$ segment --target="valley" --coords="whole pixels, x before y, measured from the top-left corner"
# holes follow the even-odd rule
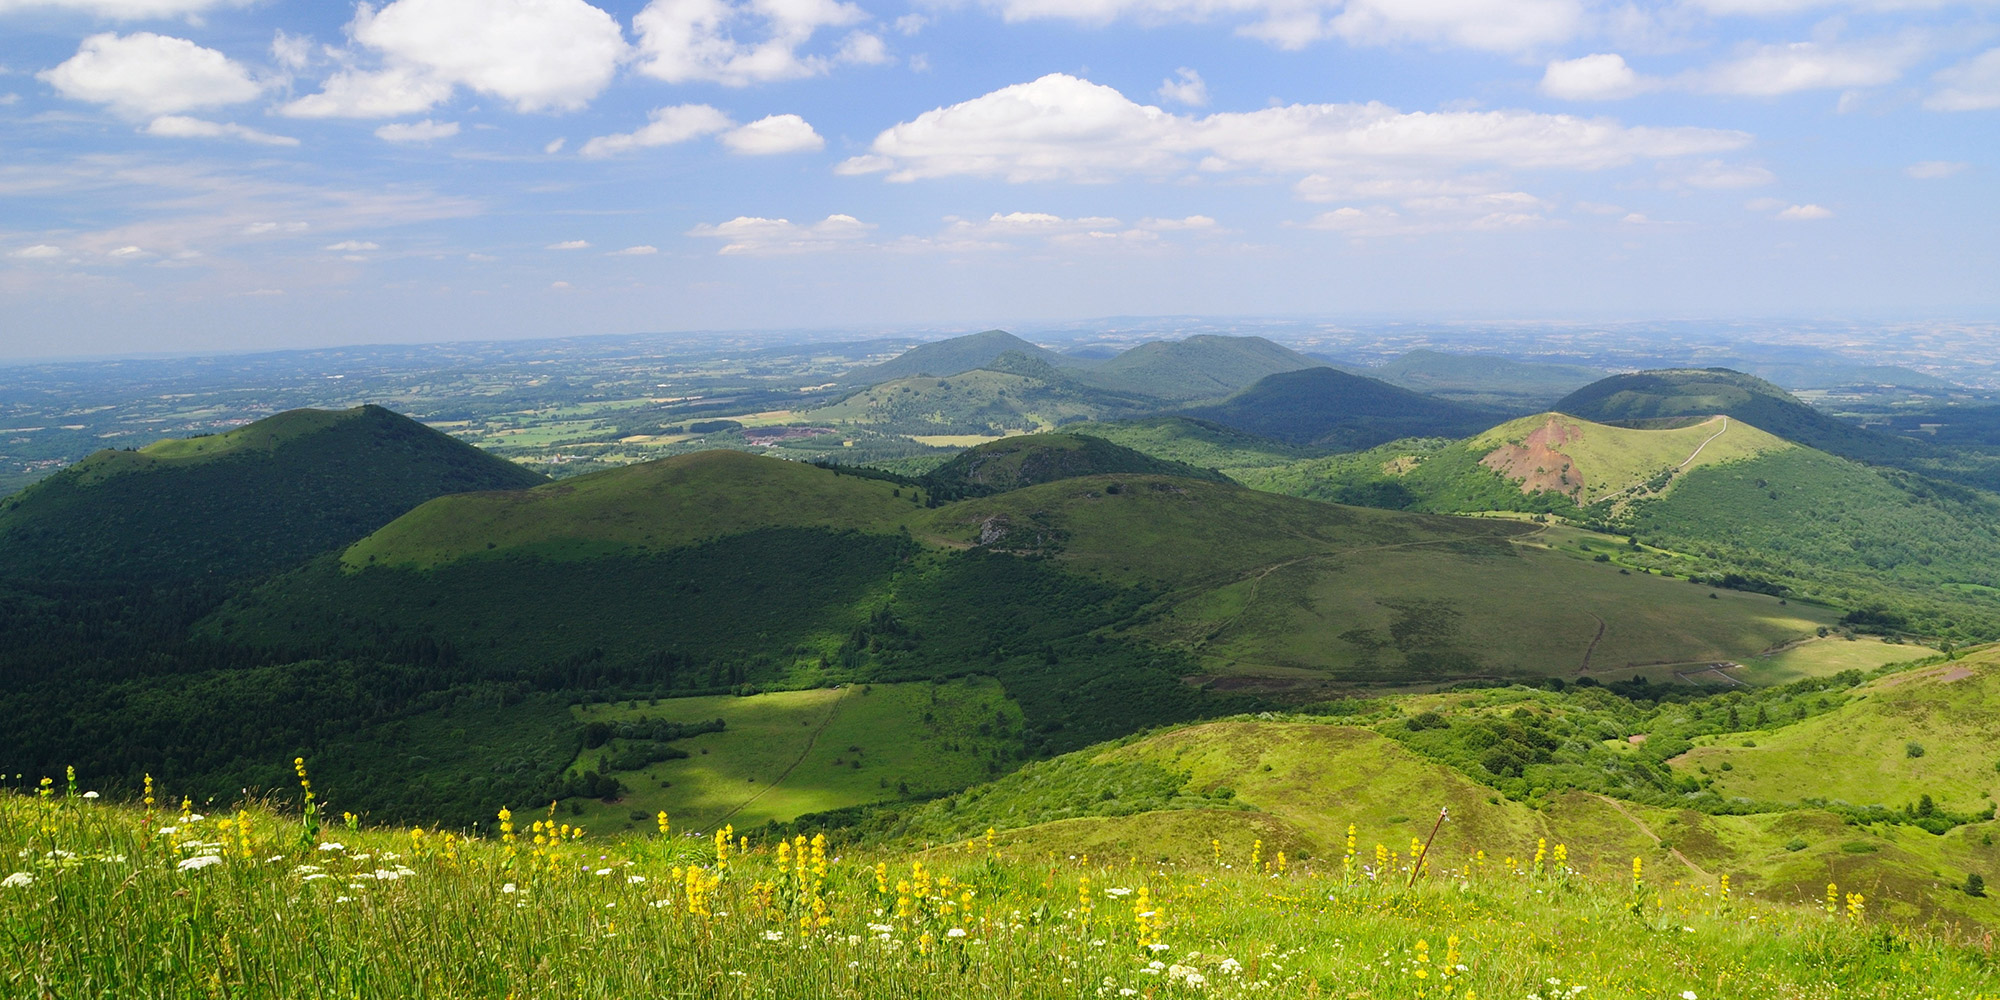
[[[1634,855],[1683,880],[1810,906],[1826,877],[1867,888],[1880,916],[1915,925],[2000,925],[2000,911],[1955,883],[2000,864],[1991,844],[1995,762],[1968,751],[1986,739],[2000,624],[2000,503],[1936,445],[1843,421],[1740,372],[1684,368],[1583,380],[1588,368],[1418,353],[1389,366],[1336,365],[1260,338],[1200,337],[1075,357],[995,331],[949,341],[769,355],[763,373],[811,384],[710,398],[563,405],[494,437],[466,417],[427,426],[380,407],[289,411],[218,433],[96,453],[0,502],[0,710],[21,721],[0,742],[10,774],[80,769],[118,796],[150,776],[204,802],[285,788],[292,757],[310,758],[320,794],[361,823],[427,823],[491,836],[495,805],[545,805],[547,818],[609,842],[729,828],[759,841],[824,833],[869,852],[974,840],[1020,855],[1085,853],[1172,866],[1248,841],[1305,865],[1340,857],[1350,822],[1400,844],[1448,809],[1437,850],[1467,858],[1489,845],[1567,844],[1579,878],[1611,880]],[[593,456],[563,467],[531,459],[532,448]],[[712,358],[701,378],[749,377]]]

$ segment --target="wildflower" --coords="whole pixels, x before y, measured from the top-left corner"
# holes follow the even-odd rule
[[[967,936],[967,931],[962,928],[953,927],[947,930],[945,936],[948,938],[963,938]]]
[[[1831,915],[1837,912],[1839,899],[1837,887],[1835,883],[1829,882],[1826,888],[1826,912]]]
[[[1850,918],[1857,921],[1863,918],[1865,907],[1864,895],[1858,893],[1849,893],[1846,897],[1847,911]]]
[[[762,940],[769,942],[783,941],[784,936],[783,932],[779,930],[767,930],[762,933]]]
[[[1681,1000],[1698,1000],[1696,993],[1690,990],[1688,991],[1683,991],[1680,995]]]
[[[665,838],[669,836],[670,832],[670,823],[668,815],[664,810],[657,813],[656,820],[657,829],[661,838]]]
[[[345,850],[345,845],[338,842],[325,842],[318,845],[317,849],[324,852],[339,851]]]
[[[515,883],[510,882],[504,884],[501,888],[502,894],[515,894],[518,890]]]
[[[178,863],[177,869],[181,871],[193,871],[221,863],[222,859],[219,855],[198,855],[184,859]]]
[[[644,883],[648,880],[644,876],[638,875],[628,875],[626,879],[627,883],[635,885]]]
[[[90,790],[83,793],[82,798],[93,800],[99,798],[99,793],[93,790]]]
[[[1632,863],[1632,880],[1635,888],[1643,884],[1643,864],[1641,856],[1634,856]]]
[[[25,872],[16,872],[0,880],[0,888],[24,888],[33,884],[34,880],[33,876]]]
[[[1725,902],[1729,900],[1731,888],[1729,875],[1725,873],[1720,878],[1720,898]]]

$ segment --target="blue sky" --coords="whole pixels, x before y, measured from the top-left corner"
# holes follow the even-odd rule
[[[0,0],[0,356],[70,355],[721,328],[964,327],[1105,315],[1309,315],[1336,318],[1990,317],[1999,305],[2000,3],[1939,0],[852,0],[402,0],[373,4],[236,0]]]

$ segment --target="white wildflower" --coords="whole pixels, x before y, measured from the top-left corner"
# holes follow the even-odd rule
[[[340,842],[324,842],[318,845],[317,849],[321,851],[340,851],[345,850],[345,845]]]
[[[783,941],[784,936],[783,932],[778,930],[767,930],[762,933],[762,940],[769,942]]]
[[[502,894],[512,894],[518,891],[517,886],[513,883],[509,882],[502,885],[501,890]]]
[[[647,881],[645,877],[640,875],[629,875],[626,880],[628,884],[642,884]]]
[[[82,798],[93,800],[99,798],[99,793],[93,790],[83,792]]]
[[[25,872],[16,872],[0,880],[0,888],[24,888],[33,884],[34,880],[33,876]]]
[[[948,938],[963,938],[967,936],[967,931],[961,928],[954,927],[947,930],[945,936]]]
[[[192,871],[218,864],[222,862],[222,858],[215,855],[198,855],[184,859],[178,863],[177,868],[181,871]]]
[[[1240,963],[1233,958],[1224,958],[1219,966],[1220,971],[1232,975],[1236,975],[1240,973],[1242,967]]]

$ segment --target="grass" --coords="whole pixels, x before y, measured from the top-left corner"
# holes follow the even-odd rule
[[[666,549],[732,533],[776,527],[834,527],[891,533],[906,514],[909,501],[898,502],[889,483],[836,474],[800,463],[774,462],[719,449],[576,477],[533,490],[445,497],[424,505],[346,550],[341,560],[350,570],[369,565],[425,568],[484,552],[532,545],[542,557],[588,557],[615,548]]]
[[[1583,484],[1583,504],[1635,488],[1666,469],[1698,468],[1794,447],[1788,442],[1742,422],[1717,417],[1679,428],[1648,430],[1615,427],[1551,412],[1508,422],[1470,439],[1464,446],[1484,454],[1529,441],[1531,437],[1549,442],[1547,447],[1559,455],[1528,460],[1532,463],[1566,459],[1573,464],[1570,478]]]
[[[2000,705],[2000,655],[1989,651],[1916,671],[1890,674],[1858,690],[1853,700],[1835,710],[1749,739],[1719,738],[1707,741],[1672,762],[1676,770],[1712,775],[1718,792],[1772,801],[1833,800],[1860,806],[1877,804],[1899,809],[1931,794],[1939,807],[1960,812],[1983,810],[2000,791],[1999,759],[1990,742],[1991,721]],[[1922,747],[1921,756],[1910,756],[1911,743]]]
[[[254,807],[199,819],[60,796],[0,795],[0,850],[10,861],[0,920],[13,945],[0,952],[0,978],[16,995],[283,998],[381,996],[562,998],[592,1000],[637,996],[910,998],[946,996],[1061,997],[1516,997],[1520,996],[1789,998],[1810,995],[1903,996],[1918,969],[1926,997],[1972,1000],[1993,990],[1995,973],[1979,945],[1947,931],[1874,924],[1883,900],[1864,891],[1855,912],[1779,906],[1647,866],[1636,883],[1624,857],[1571,859],[1612,874],[1593,878],[1534,855],[1532,840],[1434,848],[1414,881],[1402,839],[1378,861],[1363,830],[1360,855],[1278,860],[1273,846],[1233,840],[1164,861],[1088,854],[1006,834],[930,851],[806,846],[806,861],[764,839],[748,839],[719,858],[705,838],[566,839],[554,846],[520,813],[512,840],[383,829],[305,831],[297,818]]]
[[[968,678],[942,683],[858,685],[737,697],[699,697],[662,700],[659,704],[597,705],[577,709],[580,722],[650,718],[689,723],[721,718],[727,729],[677,742],[689,757],[652,764],[640,772],[601,769],[623,781],[628,793],[618,803],[585,802],[578,824],[598,833],[651,828],[653,814],[664,811],[692,829],[709,829],[727,822],[741,829],[874,802],[951,792],[982,780],[1019,755],[1019,740],[998,734],[1019,732],[1022,714],[991,678]],[[585,750],[572,770],[579,772],[620,749],[616,740],[601,750]]]

